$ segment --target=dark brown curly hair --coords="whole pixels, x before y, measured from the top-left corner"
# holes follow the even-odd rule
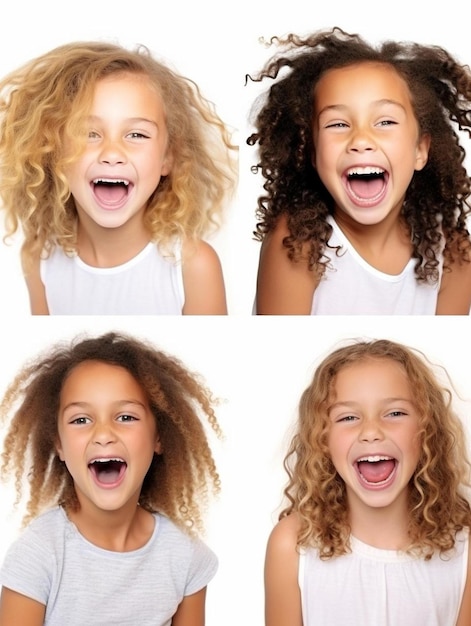
[[[454,261],[469,262],[471,243],[465,220],[471,209],[468,199],[471,192],[470,179],[464,166],[465,151],[460,142],[458,130],[464,130],[471,136],[471,74],[468,66],[462,66],[443,48],[412,43],[387,41],[376,48],[368,44],[358,34],[349,34],[336,27],[304,38],[292,34],[282,39],[274,37],[269,43],[281,45],[282,51],[274,55],[257,76],[246,76],[250,80],[259,82],[266,78],[278,80],[256,102],[255,132],[246,140],[249,145],[258,144],[259,163],[252,169],[263,174],[265,194],[258,198],[256,237],[260,242],[273,228],[282,214],[286,215],[290,234],[284,241],[288,256],[294,262],[306,258],[309,268],[321,276],[328,262],[325,251],[333,229],[325,220],[333,210],[333,201],[311,163],[314,148],[312,127],[315,87],[321,77],[329,70],[363,62],[378,62],[392,66],[406,82],[410,91],[412,105],[418,122],[420,136],[430,135],[431,143],[426,166],[420,171],[415,171],[401,211],[410,231],[417,280],[437,282],[439,274],[439,253],[444,243],[444,265],[447,269]]]
[[[296,512],[301,520],[298,545],[317,547],[323,560],[348,553],[350,532],[347,494],[344,482],[333,465],[328,444],[329,425],[328,409],[331,402],[337,376],[345,367],[371,360],[391,360],[402,368],[414,393],[414,403],[419,416],[419,432],[421,447],[419,462],[409,485],[409,518],[408,528],[410,543],[408,551],[420,554],[427,560],[436,551],[444,554],[454,546],[457,531],[471,526],[471,508],[468,498],[470,482],[470,465],[466,452],[466,441],[463,425],[453,409],[451,391],[440,383],[434,368],[423,354],[402,344],[384,339],[370,341],[360,340],[335,350],[319,364],[310,383],[301,396],[297,426],[284,461],[289,480],[284,492],[288,504],[280,514],[280,518]]]
[[[72,478],[56,451],[58,432],[57,424],[61,390],[65,381],[73,369],[82,362],[94,360],[125,368],[141,386],[147,396],[151,410],[155,418],[162,446],[162,454],[155,454],[142,486],[139,503],[142,507],[151,512],[159,511],[187,530],[203,531],[202,514],[210,494],[219,492],[220,481],[200,414],[204,415],[212,428],[219,437],[221,433],[213,407],[215,400],[196,374],[191,373],[179,360],[157,349],[149,343],[121,334],[111,332],[95,338],[77,338],[69,343],[59,343],[23,367],[7,389],[0,405],[0,418],[6,420],[12,417],[4,442],[1,471],[2,478],[14,477],[19,502],[22,497],[26,479],[29,489],[26,523],[46,508],[60,504],[67,509],[76,510],[79,505]]]

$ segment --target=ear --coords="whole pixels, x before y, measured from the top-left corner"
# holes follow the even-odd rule
[[[415,170],[418,171],[422,170],[425,166],[428,160],[428,155],[431,143],[431,138],[430,134],[426,133],[421,136],[417,144],[416,151],[416,159]]]
[[[161,176],[167,176],[170,172],[172,168],[173,164],[173,156],[169,153],[167,153],[162,164],[161,171]]]
[[[158,455],[162,454],[162,444],[160,438],[160,437],[157,433],[155,441],[154,452]]]
[[[61,461],[64,462],[65,460],[60,440],[58,438],[55,443],[55,448],[58,455]]]

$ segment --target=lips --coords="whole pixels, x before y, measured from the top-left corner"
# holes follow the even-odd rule
[[[127,464],[125,460],[119,457],[102,457],[93,459],[89,462],[88,466],[96,483],[101,487],[109,488],[118,486],[122,482],[127,468]]]
[[[373,207],[380,203],[385,197],[388,185],[389,175],[385,169],[379,166],[373,165],[357,165],[349,168],[344,172],[343,177],[344,186],[349,199],[356,205],[362,207]]]
[[[129,180],[125,178],[100,177],[92,180],[90,184],[91,184],[92,191],[99,205],[103,208],[109,210],[113,210],[124,206],[133,187],[133,183]]]
[[[362,483],[369,488],[383,488],[390,485],[393,481],[395,476],[398,463],[394,457],[383,455],[370,455],[361,457],[355,461],[354,465]]]

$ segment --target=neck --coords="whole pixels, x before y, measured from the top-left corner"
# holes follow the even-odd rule
[[[121,265],[135,257],[151,240],[148,232],[141,221],[130,222],[118,228],[104,228],[87,219],[79,219],[77,234],[77,244],[79,256],[83,262],[91,266],[103,268]]]

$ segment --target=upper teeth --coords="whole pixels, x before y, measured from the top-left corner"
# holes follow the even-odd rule
[[[380,175],[384,173],[384,171],[381,167],[367,166],[362,167],[358,166],[350,169],[347,172],[349,176],[354,175],[367,175],[376,174]]]
[[[365,457],[359,458],[357,462],[371,462],[371,463],[375,462],[392,460],[392,458],[387,456],[367,456]]]
[[[112,179],[102,178],[98,178],[93,180],[93,184],[105,183],[112,184],[123,184],[127,186],[129,185],[129,181],[122,179]]]
[[[96,463],[94,462],[102,463],[114,461],[116,462],[120,462],[124,463],[125,461],[121,458],[96,458],[98,459],[94,459],[89,463]]]

